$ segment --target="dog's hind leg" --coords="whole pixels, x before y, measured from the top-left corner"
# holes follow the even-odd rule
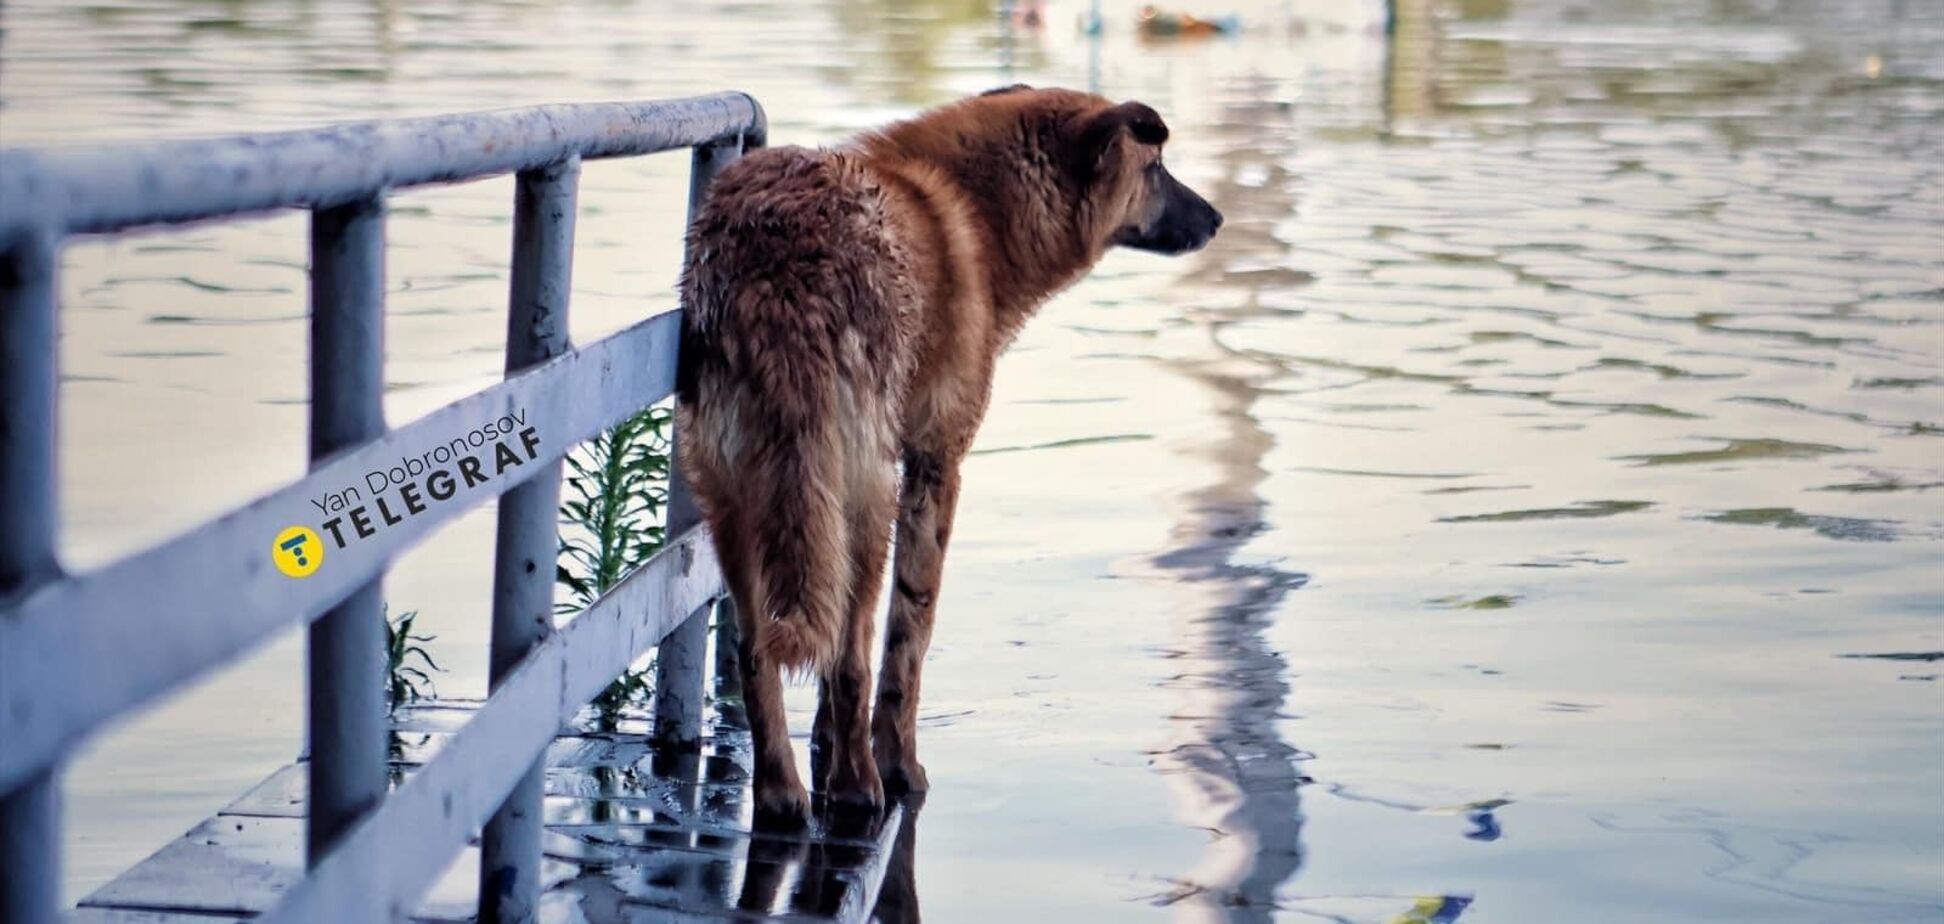
[[[874,811],[882,807],[884,794],[871,746],[870,689],[870,663],[874,634],[874,613],[889,551],[891,524],[896,511],[895,470],[889,452],[875,453],[852,459],[849,497],[851,586],[843,641],[825,680],[831,754],[827,791],[831,803],[840,808]]]
[[[737,517],[724,518],[735,537],[718,540],[718,549],[728,544],[740,550],[737,598],[740,635],[739,660],[744,676],[744,699],[755,747],[754,774],[758,818],[772,827],[795,826],[807,819],[808,797],[798,775],[783,706],[782,673],[791,670],[827,675],[842,646],[845,601],[848,588],[848,531],[842,495],[842,462],[829,431],[795,428],[782,421],[754,430],[763,448],[746,450],[735,470]]]
[[[791,747],[783,700],[782,667],[763,655],[752,640],[755,634],[746,630],[739,641],[738,659],[744,682],[744,696],[755,748],[754,769],[755,821],[760,828],[792,830],[803,827],[809,819],[808,797],[798,775]]]
[[[740,522],[742,510],[720,504],[711,512],[711,524],[725,578],[734,597],[738,621],[737,658],[743,686],[744,704],[753,740],[753,776],[756,823],[762,828],[792,830],[803,827],[809,819],[809,800],[798,775],[789,740],[782,685],[782,667],[757,647],[757,622],[767,603],[761,593],[760,565]]]
[[[686,448],[683,469],[707,520],[725,582],[734,599],[737,622],[737,660],[742,682],[745,713],[749,721],[754,747],[752,772],[757,821],[766,827],[793,829],[808,823],[809,801],[798,776],[790,746],[782,693],[782,664],[758,644],[760,626],[770,609],[762,552],[750,527],[751,516],[761,516],[764,509],[725,474],[732,470],[719,450],[722,440],[712,438],[721,432],[701,426],[689,407],[678,412],[679,441]]]
[[[918,760],[915,737],[922,665],[931,638],[945,552],[949,540],[960,486],[959,464],[963,450],[945,456],[918,449],[906,449],[898,514],[895,558],[893,568],[894,583],[872,727],[873,751],[885,791],[892,797],[928,790],[927,774]]]

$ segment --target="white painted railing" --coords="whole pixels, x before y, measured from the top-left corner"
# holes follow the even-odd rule
[[[649,648],[659,646],[655,734],[666,745],[693,746],[700,734],[706,607],[722,593],[719,570],[679,478],[671,488],[667,548],[557,632],[551,632],[560,459],[569,449],[673,391],[679,315],[666,312],[578,350],[566,345],[566,318],[579,162],[692,147],[691,210],[721,166],[766,139],[763,110],[743,93],[669,101],[548,107],[341,126],[307,132],[62,150],[0,151],[0,871],[0,921],[51,924],[59,917],[58,776],[62,761],[91,733],[297,626],[310,627],[308,875],[265,920],[339,923],[403,919],[474,831],[482,831],[481,919],[528,921],[538,893],[541,756],[560,725]],[[293,207],[311,208],[312,472],[305,478],[146,551],[87,574],[65,575],[55,559],[56,263],[63,238]],[[394,430],[382,423],[384,197],[389,189],[517,172],[506,380]],[[387,793],[380,583],[388,563],[446,520],[499,496],[490,699],[444,750],[395,792]],[[475,479],[454,463],[445,484],[397,494],[369,527],[331,518],[311,503],[408,458],[453,458],[452,438],[516,411],[526,423],[500,438],[517,459],[500,472],[488,443]],[[301,578],[279,569],[274,539],[291,525],[313,528],[322,561]]]

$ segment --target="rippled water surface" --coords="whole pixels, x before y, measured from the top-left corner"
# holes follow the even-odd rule
[[[927,921],[1944,921],[1944,207],[1944,2],[1403,0],[1392,37],[1358,3],[1244,3],[1239,38],[1153,42],[1130,35],[1133,4],[1107,3],[1108,32],[1090,43],[1056,4],[1044,29],[1011,29],[984,3],[314,2],[11,2],[0,13],[0,136],[8,145],[294,127],[371,116],[746,88],[768,106],[775,143],[818,143],[959,94],[1017,80],[1087,86],[1156,105],[1175,128],[1169,162],[1229,215],[1213,247],[1181,261],[1121,253],[1048,307],[1008,355],[969,476],[926,686],[924,749],[935,791],[916,824],[914,890]],[[124,555],[303,472],[305,222],[290,215],[70,246],[63,264],[64,549],[80,567]],[[100,741],[69,773],[69,893],[78,898],[291,757],[300,741],[300,649],[294,636]],[[401,422],[494,380],[500,364],[511,185],[504,179],[397,196],[391,226],[388,414]],[[687,159],[664,157],[589,166],[583,185],[573,329],[582,342],[671,304]],[[386,596],[436,633],[445,694],[482,693],[492,513],[475,510],[399,563]]]

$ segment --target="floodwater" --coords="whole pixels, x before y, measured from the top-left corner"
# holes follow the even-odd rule
[[[1154,103],[1174,127],[1169,163],[1228,213],[1215,245],[1183,260],[1119,253],[1048,307],[1008,354],[968,478],[926,684],[922,751],[934,783],[890,892],[929,921],[1937,922],[1944,919],[1944,174],[1944,4],[1934,0],[1403,0],[1392,37],[1360,3],[1240,3],[1240,37],[1145,41],[1130,34],[1134,3],[1106,3],[1107,34],[1089,42],[1057,3],[1041,29],[1009,28],[987,3],[774,3],[11,0],[0,13],[0,137],[7,145],[281,128],[384,115],[746,88],[766,104],[775,143],[818,143],[960,94],[1014,81],[1085,86]],[[72,245],[63,260],[63,549],[76,567],[111,560],[302,474],[305,221],[289,216]],[[78,899],[293,756],[301,738],[300,642],[292,636],[98,741],[68,772],[68,894]],[[396,196],[391,226],[388,415],[405,421],[496,378],[502,341],[511,185],[504,179]],[[590,165],[584,178],[573,324],[582,342],[672,304],[686,157]],[[397,565],[386,597],[435,633],[441,693],[483,692],[492,512],[468,514]]]

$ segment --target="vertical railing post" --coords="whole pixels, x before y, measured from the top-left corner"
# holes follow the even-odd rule
[[[743,694],[737,651],[740,633],[733,598],[725,597],[718,602],[716,610],[714,673],[714,691],[718,701],[727,698],[739,700]]]
[[[704,702],[704,670],[708,637],[708,606],[701,607],[661,641],[657,649],[654,712],[654,741],[660,745],[687,749],[699,746]],[[741,155],[742,143],[739,137],[724,143],[694,147],[688,205],[688,219],[693,220],[715,175]],[[672,463],[665,535],[673,539],[700,522],[700,514],[679,469],[680,443],[672,440]]]
[[[516,183],[506,367],[508,376],[566,352],[579,158],[518,173]],[[490,685],[495,691],[531,649],[552,631],[558,533],[561,463],[554,460],[530,480],[506,493],[499,501],[490,652]],[[545,757],[536,760],[490,820],[483,832],[479,892],[479,920],[484,924],[526,924],[534,919],[538,901]]]
[[[309,811],[306,829],[306,864],[314,869],[354,821],[381,801],[388,787],[385,692],[385,636],[381,575],[360,587],[309,627],[308,670]],[[384,285],[385,206],[381,193],[347,204],[313,210],[311,226],[311,360],[310,456],[314,464],[346,448],[362,444],[383,435]]]
[[[50,231],[23,234],[0,255],[0,600],[22,593],[56,575],[56,477],[55,440],[57,357],[55,278],[56,239]],[[22,924],[54,924],[60,913],[60,818],[57,767],[50,767],[7,792],[0,792],[0,921]]]

